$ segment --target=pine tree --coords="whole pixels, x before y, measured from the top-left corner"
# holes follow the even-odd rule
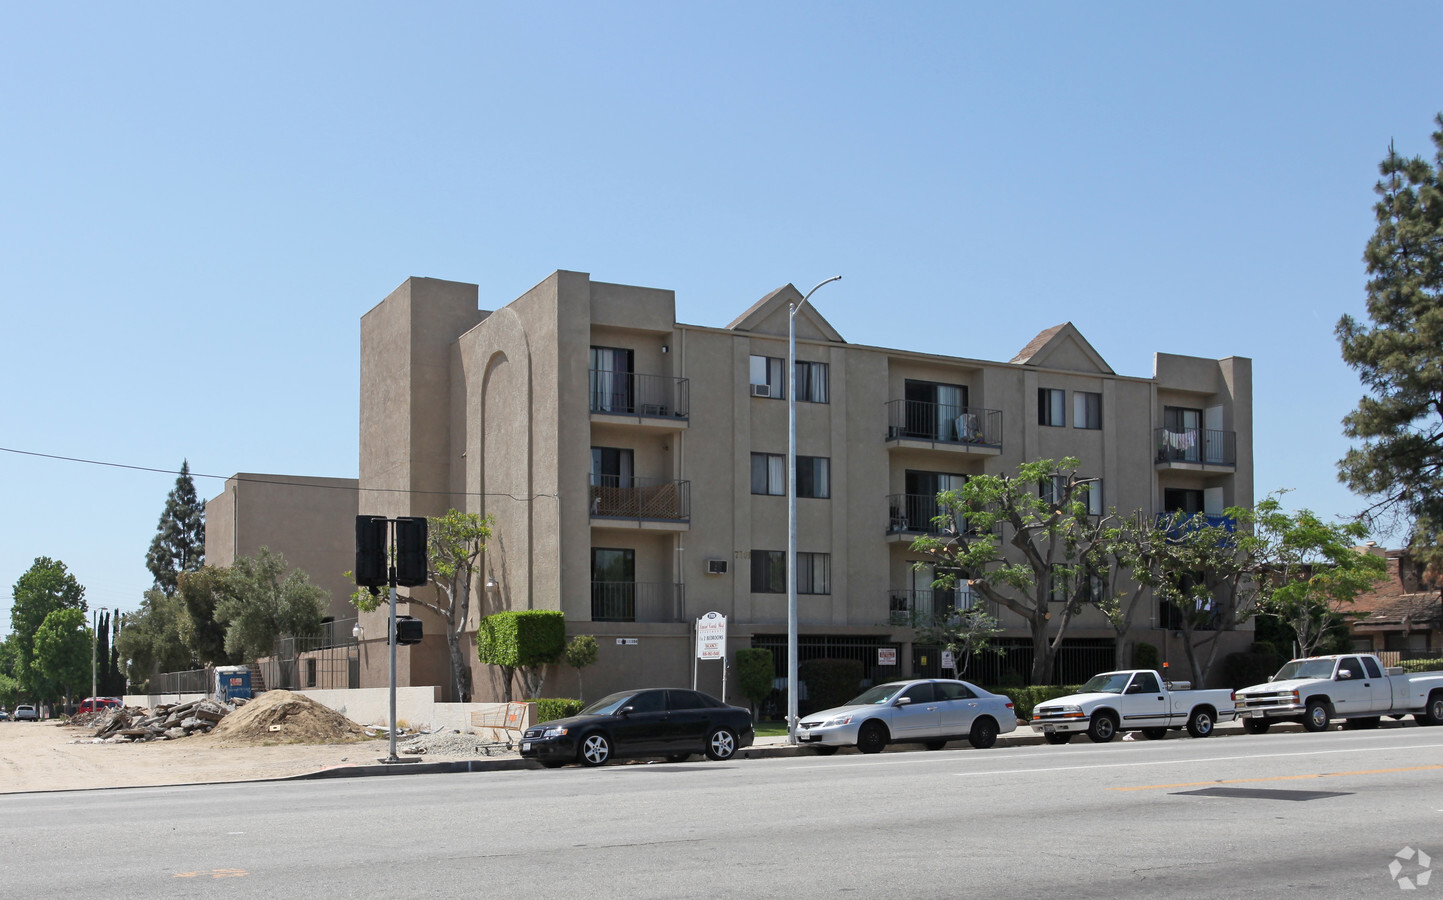
[[[1345,315],[1336,328],[1344,360],[1357,371],[1369,393],[1343,421],[1346,436],[1363,441],[1339,461],[1339,479],[1372,502],[1364,517],[1443,521],[1443,113],[1434,118],[1440,129],[1431,135],[1436,148],[1436,166],[1419,157],[1403,158],[1390,146],[1387,158],[1380,165],[1381,180],[1375,186],[1377,228],[1366,248],[1368,316],[1373,325],[1366,326]]]
[[[158,531],[149,548],[146,563],[155,580],[155,586],[169,596],[176,594],[178,573],[198,570],[204,563],[204,507],[199,501],[188,468],[188,461],[184,461],[175,485],[168,496],[158,527]]]

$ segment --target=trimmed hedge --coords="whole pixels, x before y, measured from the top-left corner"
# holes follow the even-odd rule
[[[482,619],[477,634],[478,657],[481,662],[510,668],[534,666],[557,662],[565,650],[565,621],[563,612],[551,610],[519,610],[495,613]]]
[[[767,699],[773,688],[775,673],[772,651],[765,648],[742,648],[734,652],[734,659],[740,693],[750,701],[754,713],[759,705]]]
[[[577,715],[586,705],[580,700],[568,698],[539,698],[530,702],[535,702],[537,706],[537,723],[545,722]]]
[[[1443,671],[1443,658],[1434,658],[1430,659],[1423,659],[1401,660],[1398,664],[1407,673],[1436,672]]]
[[[1005,695],[1013,702],[1015,714],[1019,720],[1026,721],[1031,718],[1033,707],[1040,703],[1079,692],[1079,685],[1066,686],[989,687],[985,689],[993,693]]]
[[[860,685],[866,671],[861,660],[839,659],[814,659],[799,663],[797,676],[807,687],[807,707],[814,710],[827,709],[842,705],[860,693]]]
[[[1151,669],[1156,670],[1160,669],[1160,656],[1157,646],[1147,642],[1139,642],[1134,645],[1133,660],[1133,668],[1140,669]]]

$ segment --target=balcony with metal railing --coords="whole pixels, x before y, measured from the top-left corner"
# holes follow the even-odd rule
[[[592,474],[589,478],[589,511],[593,527],[627,527],[654,530],[684,531],[689,529],[690,509],[690,481],[676,480]]]
[[[1165,531],[1170,538],[1177,539],[1187,532],[1200,530],[1204,528],[1220,528],[1229,533],[1236,532],[1236,520],[1230,516],[1199,513],[1187,513],[1179,511],[1165,511],[1157,515],[1157,526]]]
[[[684,597],[684,585],[671,583],[591,582],[591,617],[594,622],[676,623],[686,621]]]
[[[1216,429],[1186,428],[1179,430],[1159,428],[1154,430],[1155,460],[1156,468],[1189,470],[1236,469],[1236,432]]]
[[[909,400],[887,401],[887,427],[886,438],[889,448],[932,449],[957,453],[993,456],[1001,454],[1003,438],[1002,411]]]
[[[593,421],[634,425],[672,431],[688,428],[689,415],[689,379],[591,369],[589,373],[589,409]]]
[[[981,600],[970,588],[961,587],[953,589],[889,590],[889,624],[904,626],[926,621],[936,616],[967,610]]]
[[[894,494],[888,496],[889,519],[887,529],[889,540],[904,539],[909,541],[917,535],[926,534],[938,535],[944,533],[945,528],[934,521],[944,510],[934,494]]]

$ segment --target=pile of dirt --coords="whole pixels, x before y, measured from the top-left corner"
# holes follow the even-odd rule
[[[251,746],[288,743],[325,744],[345,743],[370,739],[361,726],[335,711],[303,695],[283,690],[271,690],[263,693],[236,711],[224,717],[210,732],[206,740],[211,744],[223,746]]]

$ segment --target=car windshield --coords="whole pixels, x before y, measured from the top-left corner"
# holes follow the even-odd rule
[[[1287,663],[1280,669],[1274,677],[1274,681],[1315,678],[1327,679],[1332,676],[1334,660],[1330,659],[1308,659],[1306,660],[1294,660]]]
[[[884,704],[889,702],[908,684],[904,682],[890,683],[875,686],[849,701],[846,705],[865,705]]]
[[[579,715],[611,715],[635,695],[636,691],[628,691],[611,694],[596,701],[582,709]]]
[[[1130,673],[1122,672],[1105,673],[1094,676],[1081,686],[1079,693],[1110,693],[1121,694],[1129,681]]]

